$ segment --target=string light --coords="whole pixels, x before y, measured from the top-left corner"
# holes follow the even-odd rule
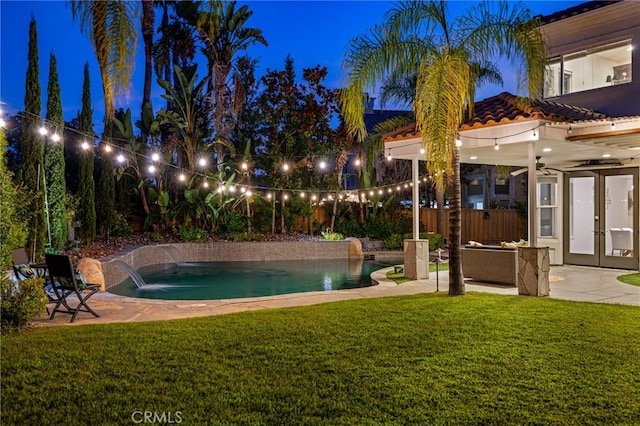
[[[494,150],[496,150],[496,151],[500,149],[500,145],[499,147],[498,143],[496,138],[494,141]]]
[[[202,167],[205,167],[207,164],[207,160],[205,158],[201,158],[198,160],[198,164]]]
[[[245,197],[251,197],[253,195],[251,191],[249,190],[247,190],[245,195],[247,196]]]
[[[58,133],[54,133],[52,136],[52,140],[55,142],[59,142],[60,141],[60,137]]]
[[[127,153],[134,157],[146,158],[152,162],[162,162],[162,156],[157,152],[153,152],[148,156],[142,153],[125,148],[125,152],[121,152],[114,160],[121,163],[127,161]],[[119,140],[112,137],[109,141],[101,140],[104,152],[108,153],[112,152],[114,148],[123,149],[118,145],[113,143]],[[70,128],[69,131],[74,132],[84,137],[95,138],[95,135],[86,133]],[[381,189],[376,188],[380,194],[383,194],[385,189],[388,193],[393,193],[393,188],[387,185],[381,187]],[[320,190],[320,192],[327,192],[331,194],[335,194],[335,198],[343,199],[343,195],[338,191]],[[85,139],[81,144],[81,149],[86,150],[92,148],[92,144]],[[176,169],[180,170],[182,168],[170,162],[161,163],[169,169]],[[45,124],[37,130],[43,135],[50,134]],[[325,160],[320,160],[318,164],[320,168],[327,168],[329,163]],[[148,166],[149,173],[154,174],[159,170],[152,164]],[[176,175],[177,179],[181,181],[186,181],[186,176],[182,173]],[[291,170],[290,164],[284,162],[282,168],[286,171]],[[191,175],[206,177],[201,172],[189,171]],[[244,170],[248,170],[248,165],[246,161],[243,161],[240,166]],[[202,187],[209,188],[209,182],[204,178],[202,182]],[[61,140],[60,135],[54,133],[51,137],[52,140]],[[362,165],[362,159],[358,156],[355,160],[355,165]],[[203,167],[207,164],[205,159],[199,159],[198,162]],[[246,194],[252,186],[246,186],[241,190]],[[388,161],[392,159],[390,150],[387,150],[387,157]],[[348,197],[357,197],[357,191],[353,191]],[[236,186],[230,186],[228,192],[234,192]],[[276,194],[268,192],[267,199]],[[219,192],[224,192],[224,186],[218,189]],[[279,191],[283,191],[284,189],[272,188],[272,190]],[[315,201],[320,198],[314,195],[312,199]],[[120,140],[123,144],[129,142],[124,140]],[[328,199],[333,199],[334,195],[330,195]],[[401,182],[396,189],[400,190]],[[407,188],[407,183],[404,183],[404,187]],[[375,194],[372,188],[371,195]],[[294,193],[301,191],[293,190]],[[367,194],[363,193],[364,199]],[[23,112],[19,114],[27,115]],[[3,119],[2,123],[6,124]]]
[[[420,150],[420,154],[423,155],[424,155],[426,151],[424,150],[426,149],[422,148]]]

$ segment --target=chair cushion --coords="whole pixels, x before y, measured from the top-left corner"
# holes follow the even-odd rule
[[[16,266],[20,274],[27,278],[31,278],[36,276],[37,274],[36,270],[28,265],[24,264],[20,264]]]

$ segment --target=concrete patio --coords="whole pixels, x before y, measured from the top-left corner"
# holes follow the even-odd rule
[[[430,274],[430,279],[413,281],[398,285],[386,278],[386,272],[393,268],[387,268],[372,274],[372,278],[380,284],[365,288],[324,292],[312,292],[253,298],[220,300],[172,301],[131,298],[104,292],[95,295],[90,301],[90,306],[101,315],[98,319],[87,313],[80,313],[73,325],[166,320],[216,315],[247,311],[310,305],[344,300],[428,293],[448,291],[448,271],[440,271],[437,277],[435,272]],[[640,307],[640,287],[626,284],[617,281],[616,277],[633,271],[626,271],[575,266],[554,266],[550,272],[550,298],[575,301],[635,305]],[[466,280],[466,292],[487,292],[508,295],[518,295],[517,287],[476,282]],[[52,321],[46,316],[39,317],[34,323],[40,326],[57,325],[69,325],[69,316],[59,313]]]

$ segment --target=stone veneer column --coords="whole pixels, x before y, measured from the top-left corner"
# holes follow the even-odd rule
[[[518,266],[517,283],[519,295],[545,296],[549,296],[549,271],[550,267],[549,254],[549,247],[518,247]]]
[[[413,280],[429,278],[429,240],[422,240],[408,239],[404,241],[404,273],[405,277]]]

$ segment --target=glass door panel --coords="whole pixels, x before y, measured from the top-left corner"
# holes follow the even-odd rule
[[[597,235],[594,228],[594,220],[597,220],[595,212],[595,191],[596,179],[594,176],[574,177],[569,178],[569,254],[595,255],[596,239]]]
[[[601,208],[603,219],[601,233],[604,237],[601,243],[601,265],[609,267],[632,268],[637,269],[638,263],[638,255],[637,202],[635,194],[636,188],[637,170],[632,171],[628,170],[610,170],[601,172],[603,182]]]

